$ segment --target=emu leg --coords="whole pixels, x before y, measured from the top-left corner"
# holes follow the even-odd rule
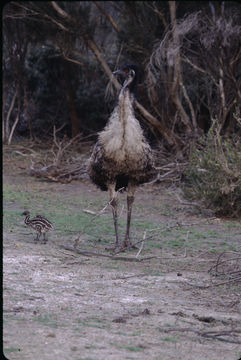
[[[129,185],[128,189],[127,200],[127,221],[125,239],[123,245],[123,247],[127,247],[128,249],[132,248],[136,248],[135,247],[131,242],[130,237],[130,226],[131,220],[132,208],[134,201],[135,197],[134,196],[135,192],[135,188],[133,185]]]
[[[43,243],[46,244],[48,240],[46,236],[46,233],[43,233]]]
[[[117,194],[115,190],[115,184],[111,184],[109,187],[110,199],[111,200],[110,204],[112,208],[112,211],[114,223],[115,233],[116,239],[115,246],[115,250],[118,250],[120,247],[120,245],[118,231],[118,224],[117,207],[118,203],[117,198]]]
[[[35,244],[36,243],[38,242],[40,237],[40,233],[38,232],[37,231],[37,235],[35,239],[34,240]]]

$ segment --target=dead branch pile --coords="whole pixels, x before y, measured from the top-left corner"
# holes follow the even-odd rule
[[[185,284],[201,289],[206,289],[225,285],[229,286],[230,285],[241,285],[241,252],[229,251],[225,251],[220,254],[217,259],[215,263],[208,271],[211,277],[208,285],[193,283],[185,281]]]
[[[37,156],[33,159],[31,159],[30,174],[31,175],[39,178],[43,178],[49,181],[64,183],[68,183],[74,180],[86,177],[87,175],[86,166],[87,168],[87,159],[89,155],[86,151],[80,154],[79,148],[81,142],[82,146],[87,137],[83,138],[81,134],[71,139],[65,137],[60,140],[56,138],[56,131],[54,128],[54,135],[52,147],[44,151],[44,156]]]
[[[233,252],[231,251],[227,252],[228,251],[221,253],[218,257],[216,263],[209,269],[209,273],[214,277],[216,277],[228,279],[232,281],[233,282],[241,282],[241,252]]]
[[[182,153],[180,157],[178,154],[172,154],[168,153],[165,149],[160,147],[154,150],[155,166],[157,173],[156,178],[151,183],[159,183],[164,182],[177,184],[182,180],[184,172],[188,165],[187,156],[185,155],[186,149],[182,149]]]

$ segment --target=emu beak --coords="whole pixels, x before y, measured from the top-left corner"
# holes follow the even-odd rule
[[[127,75],[127,73],[121,69],[119,69],[115,71],[114,70],[113,75],[120,75],[124,77],[128,76]]]

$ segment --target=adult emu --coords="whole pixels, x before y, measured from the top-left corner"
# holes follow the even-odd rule
[[[112,74],[119,75],[124,81],[118,97],[117,104],[112,113],[105,128],[99,134],[98,139],[91,156],[88,168],[88,172],[91,179],[101,190],[109,192],[113,215],[116,239],[115,246],[115,251],[121,250],[125,248],[131,249],[133,246],[130,239],[130,227],[132,207],[134,200],[135,191],[137,186],[150,180],[154,176],[153,159],[151,149],[144,136],[139,121],[135,118],[133,106],[135,92],[138,80],[138,67],[135,65],[125,65]],[[117,191],[122,188],[127,189],[127,222],[124,243],[120,243],[118,231],[117,206]]]

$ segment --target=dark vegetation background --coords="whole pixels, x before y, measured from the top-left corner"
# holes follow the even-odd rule
[[[53,138],[53,128],[58,129],[58,137],[67,136],[72,139],[80,134],[95,139],[97,132],[103,128],[112,110],[119,85],[111,73],[123,63],[135,63],[140,66],[141,74],[137,97],[136,114],[156,152],[157,161],[164,162],[172,156],[172,160],[177,166],[183,161],[187,162],[180,177],[185,195],[190,199],[201,199],[218,214],[239,216],[241,212],[241,119],[240,115],[241,93],[241,5],[237,2],[149,1],[121,2],[104,1],[58,2],[11,2],[3,7],[3,108],[2,137],[5,144],[26,139],[48,141]]]

